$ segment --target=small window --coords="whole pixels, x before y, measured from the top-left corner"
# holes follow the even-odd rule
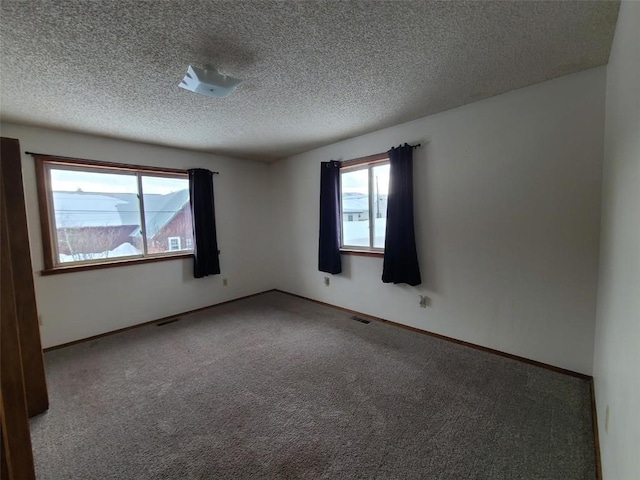
[[[169,237],[168,240],[168,250],[171,251],[176,251],[181,250],[181,238],[179,237]]]
[[[341,197],[342,241],[341,246],[343,250],[359,250],[383,252],[385,243],[386,223],[386,213],[388,197],[389,175],[390,167],[388,157],[384,156],[378,156],[370,161],[364,161],[356,160],[342,163],[341,172]]]
[[[189,201],[189,182],[186,172],[161,170],[148,167],[118,166],[114,164],[36,156],[38,170],[39,190],[45,251],[45,266],[47,270],[78,265],[101,265],[125,260],[154,258],[188,252],[193,249],[187,241],[183,247],[182,239],[192,240],[192,225]]]

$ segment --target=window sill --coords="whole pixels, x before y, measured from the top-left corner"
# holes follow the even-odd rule
[[[340,252],[342,254],[358,256],[375,257],[382,258],[384,255],[384,251],[363,250],[351,249],[341,249]]]
[[[179,253],[181,254],[168,255],[149,257],[129,259],[117,260],[106,262],[101,262],[77,265],[59,266],[49,269],[42,270],[40,275],[44,276],[82,271],[92,270],[133,265],[145,263],[151,263],[161,261],[166,261],[193,257],[193,253]]]

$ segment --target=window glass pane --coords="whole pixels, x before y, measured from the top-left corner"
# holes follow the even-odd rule
[[[342,217],[343,245],[368,247],[370,246],[369,235],[369,181],[368,176],[369,168],[344,172],[341,175],[341,195]]]
[[[64,263],[141,255],[143,249],[138,239],[140,228],[140,215],[137,197],[137,179],[135,175],[72,170],[61,168],[51,167],[49,171],[52,191],[55,235],[58,251],[57,263]]]
[[[176,178],[155,176],[142,176],[142,185],[147,243],[147,250],[149,254],[192,250],[192,237],[193,233],[189,197],[189,182],[187,177]]]
[[[386,219],[389,181],[389,174],[390,168],[389,164],[375,166],[372,170],[373,178],[373,207],[374,229],[374,239],[373,246],[376,248],[384,248],[385,244]]]

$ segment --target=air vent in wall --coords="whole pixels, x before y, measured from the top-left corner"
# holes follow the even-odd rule
[[[156,326],[163,326],[172,323],[176,322],[180,319],[178,318],[173,318],[175,319],[171,319],[161,322],[157,323]]]
[[[369,324],[370,322],[370,320],[365,319],[361,317],[355,316],[353,316],[349,319],[355,320],[361,323],[365,324]]]

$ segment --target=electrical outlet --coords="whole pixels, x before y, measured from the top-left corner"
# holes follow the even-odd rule
[[[227,286],[228,284],[228,280],[229,279],[225,278],[222,280],[223,286]]]
[[[424,295],[420,295],[419,298],[419,305],[421,308],[425,308],[430,305],[430,298]]]
[[[330,278],[328,277],[324,277],[324,284],[325,286],[329,286],[330,284]]]
[[[606,406],[605,417],[605,433],[608,433],[610,417],[610,409],[609,405]]]

